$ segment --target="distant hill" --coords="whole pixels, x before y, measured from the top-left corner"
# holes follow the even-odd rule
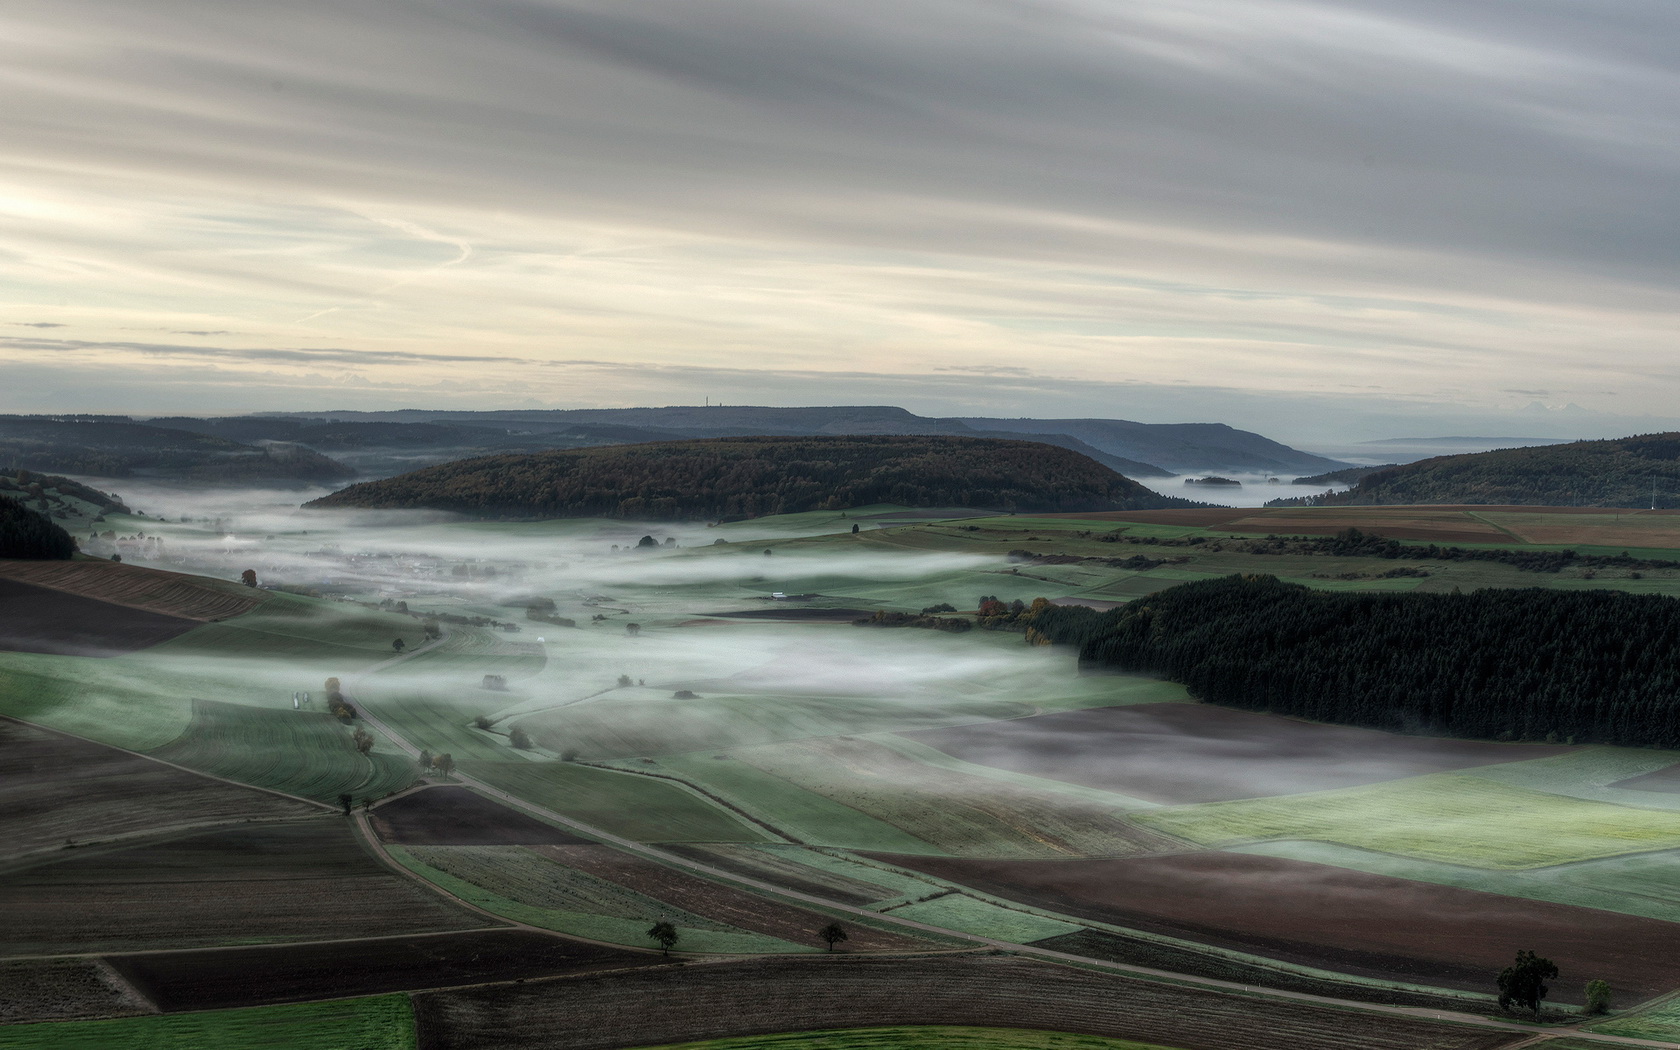
[[[278,423],[294,418],[355,424],[432,424],[467,428],[511,451],[517,445],[559,447],[625,442],[732,436],[917,435],[992,436],[1057,444],[1081,452],[1131,476],[1144,477],[1194,473],[1243,472],[1309,474],[1342,468],[1348,464],[1297,450],[1256,434],[1215,423],[1151,424],[1105,419],[926,418],[892,406],[767,407],[763,406],[674,406],[657,408],[487,411],[407,410],[387,412],[332,411],[264,417]],[[310,443],[308,436],[290,431],[284,439]],[[483,452],[497,449],[480,443]]]
[[[1320,495],[1312,500],[1318,505],[1455,504],[1634,507],[1650,506],[1654,482],[1658,507],[1680,507],[1680,433],[1663,433],[1615,439],[1506,449],[1428,459],[1372,472],[1344,493]]]
[[[1195,505],[1183,500],[1160,495],[1085,457],[1054,445],[1011,440],[941,436],[861,436],[736,437],[485,457],[429,467],[393,478],[359,484],[307,504],[311,507],[426,508],[495,518],[602,517],[653,520],[700,520],[736,516],[757,516],[888,503],[917,507],[975,507],[1003,511],[1040,512],[1135,509]]]
[[[297,444],[271,443],[256,446],[213,435],[136,423],[124,417],[27,416],[0,416],[0,463],[28,469],[107,477],[145,476],[206,483],[322,483],[346,480],[356,473],[315,450]]]

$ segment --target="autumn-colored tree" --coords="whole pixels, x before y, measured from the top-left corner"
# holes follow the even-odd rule
[[[246,569],[241,574],[241,582],[248,587],[256,587],[258,583],[257,573],[252,569]]]

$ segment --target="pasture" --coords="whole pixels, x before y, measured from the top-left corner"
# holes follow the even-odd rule
[[[686,841],[757,842],[768,838],[763,829],[671,781],[643,773],[619,772],[572,762],[471,762],[466,771],[493,787],[611,833],[648,842]]]
[[[1401,856],[1497,870],[1522,869],[1680,847],[1680,814],[1584,800],[1510,786],[1480,777],[1451,773],[1336,791],[1158,809],[1138,814],[1131,819],[1143,826],[1205,846],[1219,848],[1273,840],[1302,839],[1323,841]]]

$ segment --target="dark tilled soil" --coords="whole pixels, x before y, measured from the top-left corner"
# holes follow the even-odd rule
[[[1068,915],[1194,940],[1321,969],[1439,987],[1484,992],[1519,950],[1532,948],[1556,962],[1563,974],[1554,985],[1554,999],[1576,1002],[1585,981],[1602,977],[1634,1002],[1680,986],[1680,959],[1672,949],[1680,940],[1680,924],[1380,876],[1318,864],[1224,852],[1207,852],[1118,860],[998,861],[892,855],[882,859],[1005,898]]]
[[[922,958],[901,960],[816,956],[799,959],[657,968],[630,973],[417,995],[415,1001],[422,1050],[607,1050],[768,1033],[896,1025],[967,1025],[1046,1029],[1126,1038],[1190,1050],[1492,1050],[1526,1038],[1521,1033],[1494,1033],[1421,1019],[1362,1014],[1301,1004],[1251,999],[1005,957]]]
[[[397,798],[372,811],[372,824],[382,840],[399,844],[426,845],[559,845],[588,843],[584,839],[485,797],[464,787],[444,786],[427,789]]]
[[[150,647],[200,626],[199,621],[132,608],[0,577],[0,651],[44,653],[58,655],[108,657]]]
[[[1562,754],[1570,748],[1419,737],[1310,723],[1284,717],[1198,704],[1150,704],[1074,711],[902,734],[963,760],[1169,803],[1205,802],[1341,788],[1442,771]]]
[[[297,945],[111,956],[107,961],[134,987],[165,1011],[214,1009],[436,988],[608,969],[658,965],[660,956],[570,941],[522,930],[508,930]]]

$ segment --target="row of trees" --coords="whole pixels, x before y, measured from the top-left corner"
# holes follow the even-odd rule
[[[1236,707],[1387,730],[1436,732],[1465,737],[1614,743],[1627,746],[1680,746],[1680,603],[1680,599],[1609,591],[1485,590],[1467,594],[1389,594],[1327,593],[1253,574],[1184,584],[1107,612],[1049,605],[1033,615],[1028,637],[1079,646],[1082,662],[1169,677],[1203,700]]]

